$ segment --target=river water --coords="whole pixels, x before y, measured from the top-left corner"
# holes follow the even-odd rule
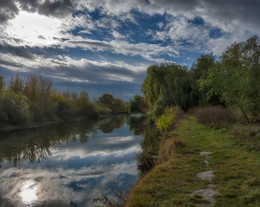
[[[115,195],[130,190],[136,183],[138,179],[137,160],[137,155],[142,150],[140,144],[144,139],[140,132],[138,124],[130,125],[129,117],[123,116],[104,119],[96,122],[85,121],[74,123],[68,123],[30,130],[22,130],[0,134],[0,207],[48,206],[63,207],[80,207],[103,206],[102,199],[106,196],[109,200],[119,202]],[[98,201],[93,203],[94,200]]]

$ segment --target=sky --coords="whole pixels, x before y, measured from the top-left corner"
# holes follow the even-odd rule
[[[104,93],[111,93],[126,100],[140,93],[141,85],[145,77],[147,68],[151,65],[172,62],[190,67],[200,55],[212,52],[217,58],[231,43],[243,41],[254,35],[260,35],[260,0],[255,0],[0,0],[0,75],[5,76],[5,81],[18,74],[25,78],[31,75],[42,75],[53,81],[53,85],[61,91],[79,91],[86,90],[92,98],[97,98]]]

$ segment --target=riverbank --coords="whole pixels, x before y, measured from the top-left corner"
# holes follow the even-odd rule
[[[1,131],[4,132],[13,131],[25,129],[32,129],[39,128],[51,125],[52,124],[57,123],[55,122],[51,121],[53,122],[48,122],[33,124],[23,125],[19,126],[9,125],[5,125],[0,127],[0,133]]]
[[[100,120],[111,117],[119,116],[124,115],[129,115],[127,114],[103,114],[101,115],[100,115],[96,118],[88,118],[79,116],[75,117],[71,117],[71,119],[69,120],[65,120],[58,118],[55,119],[50,121],[46,121],[41,123],[29,123],[22,125],[12,125],[4,124],[0,125],[0,132],[9,132],[19,130],[30,129],[34,129],[44,127],[55,124],[58,124],[66,122],[77,122],[85,120]]]
[[[47,121],[40,123],[29,123],[21,125],[12,125],[4,124],[1,126],[0,127],[0,132],[6,132],[20,130],[29,129],[33,129],[45,127],[54,124],[59,124],[65,122],[75,122],[82,121],[88,119],[88,118],[77,116],[78,117],[73,117],[69,120],[65,120],[57,118],[53,120],[49,121]],[[102,118],[104,117],[99,117]]]
[[[254,151],[250,150],[243,144],[238,144],[238,140],[231,134],[230,130],[224,129],[216,130],[197,123],[195,117],[189,117],[179,121],[175,130],[171,131],[162,145],[159,154],[159,162],[148,174],[141,178],[129,195],[126,204],[127,207],[146,207],[194,206],[206,207],[215,206],[227,206],[231,207],[244,206],[260,206],[260,176],[259,172],[260,168],[260,151]]]

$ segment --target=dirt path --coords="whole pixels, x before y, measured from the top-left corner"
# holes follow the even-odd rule
[[[216,190],[211,188],[215,187],[215,185],[213,184],[209,184],[208,187],[209,188],[196,190],[192,192],[191,196],[195,196],[195,195],[200,197],[204,200],[208,201],[208,203],[199,203],[195,205],[198,207],[213,207],[216,201],[214,198],[214,196],[219,194],[220,193]],[[204,171],[197,174],[196,176],[202,180],[204,180],[211,181],[214,176],[214,171],[210,170],[208,171]],[[201,156],[205,156],[205,158],[210,158],[210,154],[211,156],[212,152],[207,152],[201,151],[200,154]],[[204,160],[205,165],[207,166],[209,165],[209,161],[208,160]]]

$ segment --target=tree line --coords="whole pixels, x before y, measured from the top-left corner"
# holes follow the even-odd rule
[[[43,76],[32,76],[25,80],[18,76],[12,77],[7,85],[4,81],[4,77],[0,75],[0,123],[13,124],[23,124],[33,122],[43,122],[60,119],[63,120],[69,120],[76,117],[95,118],[101,115],[110,114],[129,113],[146,113],[153,120],[155,120],[164,113],[166,108],[173,106],[177,106],[186,111],[195,107],[203,107],[219,105],[232,108],[240,111],[249,123],[259,118],[260,108],[260,41],[258,36],[254,36],[245,41],[232,44],[217,58],[212,54],[201,55],[193,65],[189,68],[187,66],[174,63],[165,63],[148,67],[146,77],[142,85],[141,90],[145,96],[135,95],[127,104],[120,98],[116,98],[111,94],[104,94],[95,101],[90,100],[87,92],[83,91],[79,94],[67,91],[62,93],[52,86],[52,82]]]
[[[79,95],[75,92],[65,91],[67,92],[60,92],[55,88],[50,80],[42,76],[32,76],[25,80],[18,75],[16,77],[12,77],[7,85],[4,81],[4,77],[0,75],[0,123],[4,125],[22,125],[34,123],[43,123],[51,121],[71,120],[81,118],[86,118],[95,119],[102,115],[127,113],[127,104],[120,98],[116,98],[111,94],[106,94],[106,93],[99,97],[97,101],[91,101],[86,91],[82,91]]]
[[[212,54],[201,55],[193,65],[189,69],[187,66],[173,63],[166,63],[159,65],[153,65],[147,68],[147,75],[142,85],[141,90],[145,96],[138,101],[144,100],[149,106],[148,115],[153,120],[162,115],[167,107],[177,106],[186,111],[195,107],[204,107],[218,105],[232,108],[241,112],[246,120],[250,122],[254,121],[259,116],[260,110],[260,41],[258,36],[254,36],[243,42],[235,43],[226,48],[218,59]]]

